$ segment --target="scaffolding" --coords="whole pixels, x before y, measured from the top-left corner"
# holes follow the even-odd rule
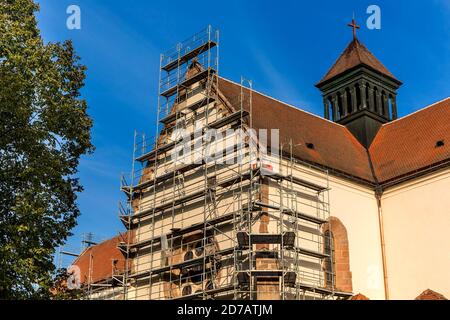
[[[295,159],[295,145],[290,141],[282,147],[276,159],[266,154],[253,131],[252,81],[241,78],[239,97],[228,101],[219,91],[219,32],[210,26],[161,55],[156,137],[152,138],[135,132],[132,170],[130,177],[121,177],[121,189],[126,196],[126,204],[119,204],[119,217],[130,235],[118,245],[126,260],[125,270],[112,275],[115,284],[121,286],[123,299],[289,299],[344,298],[352,294],[334,291],[333,271],[323,267],[330,264],[332,244],[324,235],[323,228],[329,217],[329,185],[328,172]]]

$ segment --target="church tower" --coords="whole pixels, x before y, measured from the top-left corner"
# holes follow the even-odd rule
[[[326,118],[346,126],[363,145],[368,148],[381,125],[397,118],[396,91],[402,83],[393,76],[387,69],[356,37],[356,31],[359,27],[353,19],[349,26],[353,28],[353,39],[324,77],[316,86],[322,92],[324,107],[324,114]]]

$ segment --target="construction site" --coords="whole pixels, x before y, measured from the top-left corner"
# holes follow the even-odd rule
[[[112,261],[110,277],[101,280],[89,278],[83,287],[89,299],[281,299],[341,299],[351,296],[352,292],[341,292],[335,289],[332,255],[334,245],[327,229],[330,206],[328,171],[297,160],[292,149],[297,148],[289,138],[279,141],[278,132],[266,133],[253,126],[253,96],[252,81],[242,78],[240,85],[232,83],[233,95],[221,93],[221,85],[226,81],[219,76],[219,31],[209,26],[161,56],[160,67],[156,138],[150,138],[144,134],[135,133],[132,173],[121,178],[121,188],[127,199],[119,205],[119,217],[127,231],[118,237],[118,247],[123,256]]]
[[[444,243],[448,222],[448,207],[442,190],[448,190],[450,148],[444,142],[449,133],[450,99],[445,99],[404,117],[398,119],[397,90],[402,84],[357,38],[358,25],[352,19],[353,38],[326,74],[315,86],[321,91],[325,116],[320,117],[256,91],[251,80],[241,77],[240,82],[233,82],[219,75],[219,31],[209,26],[160,56],[158,91],[157,124],[153,135],[135,132],[131,172],[119,179],[124,201],[119,203],[118,217],[126,230],[113,238],[93,245],[90,240],[69,271],[75,276],[70,280],[80,284],[85,299],[142,300],[208,299],[263,300],[416,299],[445,299],[444,295],[429,288],[448,294],[448,287],[442,280],[448,269],[448,262],[437,258],[442,253],[433,243]],[[436,275],[429,275],[429,261],[438,261]],[[417,239],[410,241],[411,232]]]

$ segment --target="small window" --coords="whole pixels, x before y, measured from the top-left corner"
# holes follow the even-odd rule
[[[315,147],[313,143],[306,143],[306,147],[309,149],[314,149]]]

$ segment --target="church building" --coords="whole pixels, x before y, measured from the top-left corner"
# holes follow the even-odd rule
[[[430,104],[415,112],[400,118],[396,92],[403,83],[370,52],[356,35],[357,24],[352,21],[353,38],[323,78],[315,85],[322,94],[324,116],[314,115],[254,90],[249,81],[233,82],[218,75],[219,32],[209,27],[161,58],[160,96],[158,108],[159,134],[151,145],[146,138],[135,138],[135,165],[131,178],[123,179],[121,187],[127,200],[120,208],[119,216],[127,231],[112,239],[86,249],[73,263],[79,267],[78,279],[92,299],[356,299],[444,299],[450,297],[450,142],[450,97]],[[216,154],[224,150],[226,162],[207,154],[212,145]],[[192,152],[186,152],[186,137],[190,137]],[[240,132],[258,132],[241,140]]]

